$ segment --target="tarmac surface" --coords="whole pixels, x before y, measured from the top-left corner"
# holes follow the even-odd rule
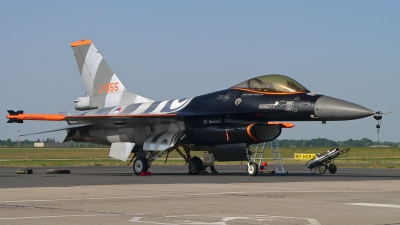
[[[313,174],[303,165],[285,165],[288,174],[263,174],[253,177],[247,175],[246,166],[239,170],[239,165],[216,165],[219,174],[187,175],[187,167],[183,165],[177,166],[154,165],[150,170],[153,174],[149,176],[134,176],[131,167],[70,167],[66,168],[54,167],[33,167],[33,174],[16,174],[16,168],[0,167],[0,224],[167,224],[171,225],[202,224],[222,225],[251,224],[375,224],[381,225],[400,224],[400,169],[358,169],[338,168],[337,174]],[[71,174],[45,174],[48,169],[69,169]],[[267,170],[274,169],[270,165]]]

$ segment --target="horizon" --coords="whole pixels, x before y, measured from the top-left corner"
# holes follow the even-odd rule
[[[370,140],[375,143],[382,143],[386,142],[393,143],[400,143],[400,141],[397,142],[380,140],[381,141],[375,141],[371,139],[367,138],[356,139],[350,138],[346,140],[333,140],[328,138],[318,137],[319,138],[305,139],[287,139],[277,138],[278,141],[283,140],[287,140],[302,141],[306,141],[320,139],[325,139],[330,141],[339,142],[345,142],[350,140],[359,141],[366,139]],[[20,139],[20,142],[26,141],[30,141],[33,142],[38,140],[43,142],[43,140],[46,140],[47,142],[47,139],[53,140],[53,138],[56,143],[65,143],[61,141],[59,141],[53,137],[48,137],[41,139],[42,138],[37,138],[37,140],[27,139]],[[19,140],[14,140],[10,138],[5,138],[7,139],[0,139],[0,141],[5,141],[9,139],[13,142],[17,142]],[[83,142],[86,143],[91,143],[89,142]],[[81,142],[77,142],[75,143],[79,143]],[[73,142],[75,141],[70,141]]]

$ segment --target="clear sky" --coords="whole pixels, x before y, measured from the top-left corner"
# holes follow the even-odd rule
[[[26,121],[22,124],[6,124],[7,109],[23,110],[27,113],[55,113],[66,111],[76,114],[72,101],[77,97],[84,96],[84,89],[70,43],[82,39],[91,39],[128,90],[146,97],[157,100],[191,97],[227,88],[252,77],[275,73],[290,76],[312,91],[353,102],[377,111],[391,111],[392,115],[384,115],[380,136],[382,141],[400,141],[399,89],[400,79],[400,1],[232,1],[18,1],[2,0],[0,10],[0,114],[3,121],[0,126],[0,139],[16,139],[17,131],[29,133],[64,127],[65,122],[48,122]],[[359,120],[343,122],[328,122],[324,125],[318,122],[296,122],[296,127],[282,131],[281,139],[300,139],[327,138],[336,141],[367,138],[377,141],[376,120],[370,117]],[[27,137],[32,140],[50,137],[62,142],[66,131],[46,134]]]

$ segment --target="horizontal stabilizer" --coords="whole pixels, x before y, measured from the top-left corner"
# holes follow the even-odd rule
[[[72,114],[66,111],[61,112],[58,114],[60,114],[67,117],[67,116],[71,116]]]

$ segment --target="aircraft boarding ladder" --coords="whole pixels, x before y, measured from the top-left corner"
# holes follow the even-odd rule
[[[277,139],[273,139],[275,140],[270,141],[270,145],[271,149],[272,157],[274,159],[275,169],[275,173],[287,173],[287,171],[285,171],[282,161],[279,144]],[[259,165],[259,169],[261,172],[262,166],[262,160],[264,152],[266,145],[269,142],[263,142],[265,143],[258,144],[256,145],[255,154],[253,161],[254,162],[256,162],[258,158],[259,158],[258,167]],[[257,157],[259,155],[260,153],[260,157]]]
[[[280,147],[279,146],[278,141],[279,140],[275,139],[271,141],[270,141],[272,157],[273,157],[275,166],[275,173],[287,173],[284,169],[283,162],[282,164],[282,159],[280,151]]]

